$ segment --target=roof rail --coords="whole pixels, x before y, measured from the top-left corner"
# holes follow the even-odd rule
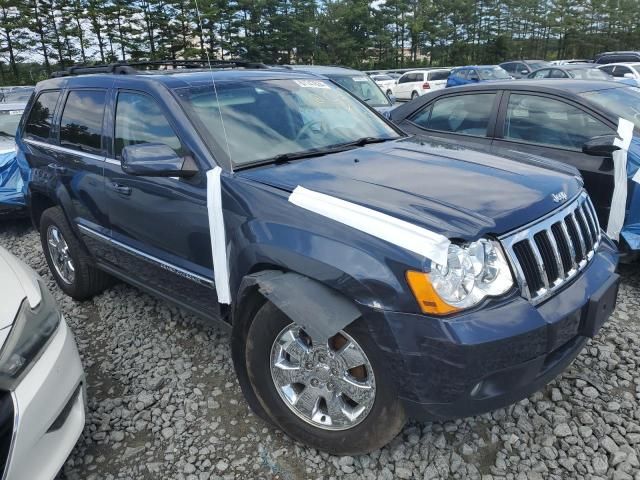
[[[237,68],[268,69],[268,66],[259,62],[252,62],[241,60],[216,60],[197,59],[193,60],[169,60],[147,61],[119,62],[108,64],[84,66],[85,65],[67,67],[63,70],[51,73],[51,78],[89,74],[97,74],[101,73],[116,74],[135,74],[145,70],[161,70],[161,67],[174,67],[165,69],[170,70],[181,68],[187,69],[192,68]]]

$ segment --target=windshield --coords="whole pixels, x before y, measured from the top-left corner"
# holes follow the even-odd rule
[[[4,139],[9,136],[13,138],[15,136],[18,125],[20,121],[23,110],[0,110],[0,142]]]
[[[528,64],[531,69],[531,70],[535,70],[546,67],[550,66],[550,63],[546,62],[528,62]]]
[[[580,96],[594,103],[600,107],[611,112],[613,115],[622,117],[634,123],[636,128],[640,128],[640,89],[635,87],[622,87],[581,93]]]
[[[510,75],[502,68],[498,66],[494,67],[486,68],[478,68],[479,75],[481,79],[486,80],[511,79]]]
[[[317,79],[288,79],[279,80],[216,82],[217,97],[210,85],[177,89],[176,93],[187,111],[196,119],[203,134],[216,151],[229,152],[233,166],[238,167],[271,159],[276,156],[328,148],[355,141],[365,137],[389,139],[400,137],[394,129],[349,94],[327,80]]]
[[[325,75],[335,82],[360,99],[364,101],[373,107],[385,107],[390,105],[390,101],[370,77],[364,75],[355,74],[347,76],[341,75],[339,76]]]
[[[575,79],[592,80],[610,80],[612,77],[608,74],[596,68],[585,68],[581,69],[571,69],[566,71],[571,77]]]

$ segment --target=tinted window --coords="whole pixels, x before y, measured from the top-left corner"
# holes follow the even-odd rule
[[[611,75],[615,75],[614,71],[615,67],[613,66],[606,66],[599,69]]]
[[[625,55],[617,57],[616,61],[619,62],[637,62],[640,57],[640,56],[636,55]]]
[[[537,79],[548,78],[550,73],[550,70],[548,69],[544,69],[535,72],[531,74],[531,78]]]
[[[478,69],[479,75],[481,79],[486,80],[490,80],[509,79],[511,78],[509,74],[502,68],[498,66],[493,67],[483,68]]]
[[[577,108],[563,102],[548,98],[531,95],[511,94],[509,100],[505,125],[505,138],[540,144],[551,145],[580,150],[585,142],[595,136],[612,133],[611,129],[597,119]]]
[[[102,91],[71,91],[67,97],[60,124],[60,145],[92,153],[98,153],[101,149],[101,139],[103,116],[106,92]]]
[[[172,148],[178,155],[182,155],[180,142],[156,101],[152,98],[146,95],[127,92],[121,92],[118,96],[116,109],[115,130],[115,152],[116,158],[120,158],[122,149],[127,146],[144,143],[162,143]]]
[[[505,70],[510,73],[514,73],[515,71],[515,64],[513,63],[506,63],[501,65],[501,67]]]
[[[410,79],[409,81],[411,75],[410,74],[406,74],[399,78],[398,83],[406,83],[410,81]]]
[[[43,92],[34,103],[28,118],[25,130],[25,136],[30,137],[34,137],[46,140],[49,136],[55,108],[60,92],[58,91],[52,91],[50,92]]]
[[[631,71],[628,67],[622,66],[616,66],[615,70],[616,74],[616,76],[624,77],[624,74],[629,73],[631,73]]]
[[[567,78],[567,76],[562,70],[556,69],[552,69],[550,74],[549,77],[550,78]]]
[[[442,80],[446,80],[449,76],[449,72],[447,71],[432,71],[434,72],[429,72],[428,77],[429,75],[429,80],[433,81]]]
[[[420,113],[412,119],[413,122],[427,129],[481,136],[485,137],[495,96],[492,92],[491,94],[464,95],[448,97],[438,100],[434,104],[430,116]]]
[[[474,69],[470,69],[472,70],[468,70],[468,74],[467,75],[469,80],[479,80],[479,77],[477,71]]]

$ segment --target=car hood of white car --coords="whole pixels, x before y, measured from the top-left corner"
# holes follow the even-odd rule
[[[21,304],[25,298],[28,298],[29,303],[32,308],[36,307],[41,300],[40,288],[38,284],[38,275],[32,269],[12,255],[5,248],[0,247],[0,347],[4,342],[3,330],[12,325],[17,314]]]

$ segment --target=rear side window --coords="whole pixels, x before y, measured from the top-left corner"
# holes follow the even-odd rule
[[[34,104],[30,112],[26,123],[25,132],[25,137],[46,140],[49,138],[56,104],[60,95],[60,91],[48,91],[40,94]]]
[[[171,147],[180,157],[182,148],[179,140],[160,107],[155,100],[147,95],[129,92],[121,92],[118,96],[115,123],[115,158],[121,158],[122,149],[126,146],[145,143],[161,143]]]
[[[60,122],[60,145],[66,147],[94,154],[101,152],[102,127],[106,93],[105,91],[71,91],[67,98]]]
[[[436,101],[429,115],[429,110],[418,113],[411,121],[426,129],[478,136],[486,136],[489,121],[495,97],[494,93],[485,93],[474,95],[463,95],[447,97]]]
[[[568,148],[574,150],[580,150],[585,142],[593,137],[613,133],[612,129],[585,112],[573,106],[558,100],[533,95],[519,94],[510,94],[505,124],[504,138],[531,143]]]

